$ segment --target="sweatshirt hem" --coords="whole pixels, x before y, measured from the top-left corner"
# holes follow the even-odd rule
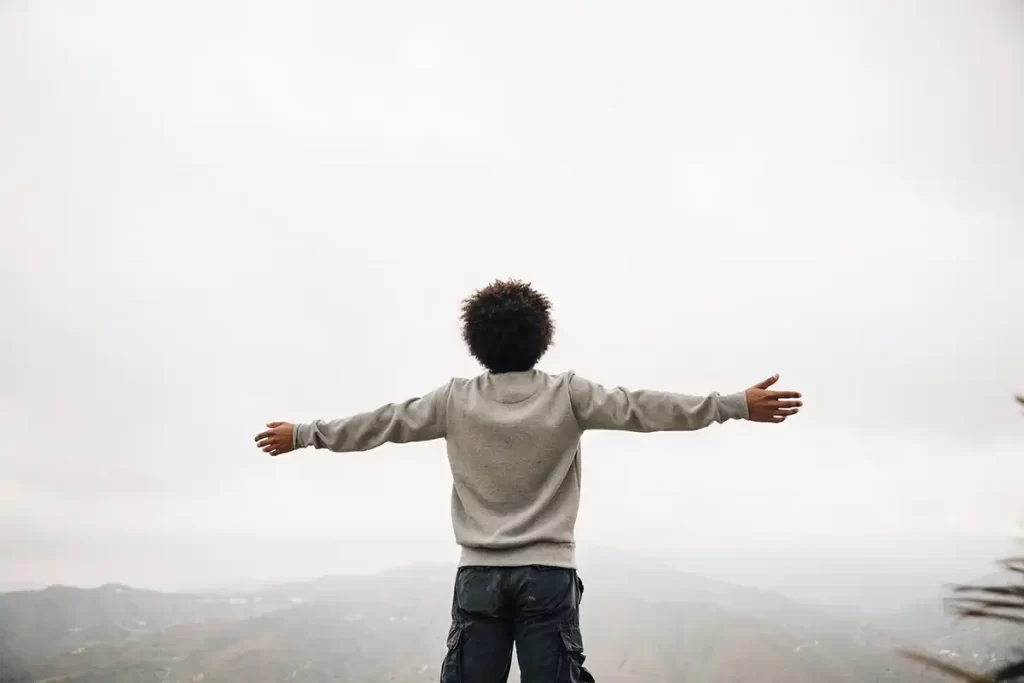
[[[575,552],[575,545],[570,543],[537,543],[531,545],[509,548],[486,548],[462,546],[462,552],[458,567],[477,566],[500,567],[509,567],[538,565],[572,569],[576,569]]]

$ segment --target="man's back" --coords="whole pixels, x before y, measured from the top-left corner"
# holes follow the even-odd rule
[[[545,565],[570,568],[574,566],[574,530],[580,497],[580,472],[579,449],[581,429],[573,413],[567,374],[554,376],[535,370],[527,372],[498,374],[485,373],[471,380],[452,380],[446,408],[446,432],[447,450],[453,476],[452,521],[456,539],[463,550],[460,565],[495,566]]]

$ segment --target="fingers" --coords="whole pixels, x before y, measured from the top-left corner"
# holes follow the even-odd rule
[[[779,375],[776,374],[755,385],[756,388],[767,389],[771,386],[775,384],[779,379]]]
[[[801,392],[789,391],[769,391],[767,397],[771,399],[798,399],[802,397]]]
[[[287,445],[273,440],[267,440],[258,444],[260,450],[269,454],[275,456],[287,451]]]
[[[789,416],[785,414],[764,414],[751,417],[751,421],[762,423],[781,423]]]
[[[276,434],[276,429],[287,423],[283,422],[271,422],[267,424],[268,429],[263,431],[256,435],[255,440],[258,442],[270,438]]]
[[[802,407],[802,401],[796,400],[768,400],[760,404],[759,406],[769,410],[774,410],[780,408],[789,408]]]
[[[760,422],[775,423],[782,422],[787,418],[798,413],[799,409],[794,408],[792,409],[779,409],[770,413],[764,413],[750,417],[753,422]]]

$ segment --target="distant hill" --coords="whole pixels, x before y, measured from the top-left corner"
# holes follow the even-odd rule
[[[391,681],[402,683],[437,681],[447,627],[454,568],[427,566],[398,569],[375,576],[327,577],[314,581],[277,584],[247,595],[168,594],[111,586],[90,590],[56,587],[44,591],[0,594],[0,644],[9,661],[4,683],[31,681],[94,683],[184,681],[260,683],[264,681]],[[903,641],[871,626],[846,623],[770,592],[747,589],[676,572],[666,566],[614,555],[588,558],[582,621],[589,663],[601,683],[668,682],[801,682],[930,681],[939,679],[892,653]]]
[[[110,646],[138,640],[187,624],[205,624],[218,619],[243,619],[270,612],[291,605],[287,603],[261,602],[249,597],[234,598],[215,595],[184,595],[132,589],[126,586],[112,584],[89,590],[63,586],[53,586],[41,591],[23,591],[0,594],[0,650],[5,656],[5,672],[3,683],[10,683],[18,672],[33,671],[42,663],[54,657],[103,644]]]

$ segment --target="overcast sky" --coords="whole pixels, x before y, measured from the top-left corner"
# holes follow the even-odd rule
[[[459,343],[459,300],[494,277],[527,278],[553,298],[559,333],[544,370],[574,370],[604,384],[695,392],[739,390],[775,372],[806,396],[803,414],[781,427],[734,423],[684,435],[593,434],[585,438],[580,542],[677,553],[687,537],[728,544],[819,541],[850,545],[879,534],[1015,534],[1024,515],[1024,421],[1010,397],[1024,385],[1024,13],[1019,3],[948,0],[496,3],[189,1],[159,3],[0,1],[0,543],[0,585],[126,581],[143,585],[371,570],[399,562],[455,557],[448,507],[450,479],[442,443],[388,447],[356,457],[307,451],[271,460],[251,440],[267,420],[333,418],[424,393],[450,378],[479,371]]]

